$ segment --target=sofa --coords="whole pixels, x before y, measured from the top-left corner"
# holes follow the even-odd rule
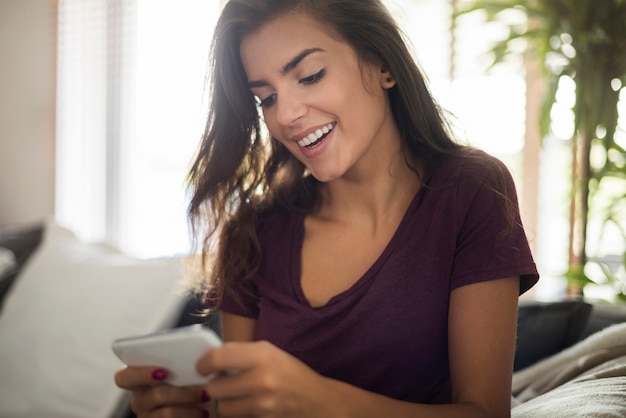
[[[217,315],[202,316],[202,303],[193,294],[184,278],[184,259],[172,257],[145,260],[134,258],[104,243],[82,242],[74,233],[52,221],[28,225],[0,225],[0,417],[74,417],[113,418],[134,416],[128,409],[128,393],[114,386],[113,373],[123,365],[111,352],[110,343],[115,338],[158,331],[163,329],[201,323],[220,332]],[[516,418],[545,417],[626,417],[626,307],[582,300],[547,302],[521,299],[518,316],[518,337],[514,368],[512,416]]]
[[[26,225],[6,225],[0,228],[0,418],[103,418],[132,416],[128,410],[128,393],[115,386],[113,375],[123,365],[111,351],[111,342],[117,338],[150,333],[168,328],[200,323],[219,330],[219,322],[213,317],[201,317],[202,307],[200,301],[190,292],[183,275],[184,260],[180,257],[145,259],[134,258],[104,243],[85,243],[71,231],[51,221],[42,224]]]

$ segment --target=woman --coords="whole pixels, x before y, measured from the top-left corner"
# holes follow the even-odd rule
[[[219,233],[219,248],[207,282],[208,302],[220,309],[226,345],[205,355],[196,365],[201,374],[237,370],[210,381],[205,387],[179,388],[158,384],[168,371],[152,368],[128,368],[117,373],[117,385],[133,391],[132,409],[141,417],[178,416],[207,416],[205,401],[216,400],[221,417],[502,417],[510,415],[510,397],[518,296],[534,284],[538,277],[519,218],[514,185],[506,168],[494,157],[455,143],[391,16],[378,0],[229,0],[217,25],[214,41],[212,102],[206,132],[190,176],[193,193],[189,215],[203,243],[205,260],[210,259],[212,236]],[[263,121],[272,138],[264,138]]]

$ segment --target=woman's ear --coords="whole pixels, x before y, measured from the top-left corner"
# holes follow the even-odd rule
[[[381,70],[381,84],[383,88],[388,89],[389,89],[395,86],[396,82],[395,78],[392,76],[391,72],[384,68],[382,69]]]

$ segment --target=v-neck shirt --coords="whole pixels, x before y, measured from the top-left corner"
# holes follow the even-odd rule
[[[303,293],[301,282],[301,258],[305,227],[305,214],[276,209],[264,215],[257,226],[262,252],[261,266],[253,280],[256,295],[240,292],[243,306],[227,295],[221,302],[219,310],[257,319],[256,339],[268,341],[295,356],[321,374],[396,399],[422,403],[446,403],[451,401],[448,356],[448,313],[450,293],[456,288],[474,283],[520,275],[520,294],[536,284],[538,275],[519,216],[515,187],[508,169],[494,157],[475,151],[492,164],[481,164],[479,159],[448,160],[438,164],[427,164],[423,176],[423,184],[412,200],[389,243],[367,271],[348,289],[334,296],[324,306],[312,307]],[[515,222],[511,231],[507,231],[507,220],[499,193],[506,195],[513,205]],[[498,177],[504,178],[504,187],[498,185]]]

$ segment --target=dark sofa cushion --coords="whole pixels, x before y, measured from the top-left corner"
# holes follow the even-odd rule
[[[612,325],[624,322],[626,322],[626,304],[622,303],[612,303],[597,301],[593,305],[593,310],[582,337],[585,338],[602,330]]]
[[[592,305],[581,301],[568,301],[545,303],[534,301],[522,301],[519,306],[518,317],[517,345],[514,366],[514,370],[519,370],[556,353],[576,343],[582,339],[592,310]]]
[[[8,249],[15,255],[15,264],[13,268],[0,277],[0,310],[7,293],[17,278],[21,269],[38,247],[41,242],[43,234],[43,224],[36,224],[34,225],[9,225],[0,227],[0,247]]]
[[[197,324],[201,324],[214,330],[217,334],[221,336],[221,319],[218,311],[206,312],[206,306],[202,301],[202,295],[192,294],[188,298],[176,325],[174,327],[182,327]]]

